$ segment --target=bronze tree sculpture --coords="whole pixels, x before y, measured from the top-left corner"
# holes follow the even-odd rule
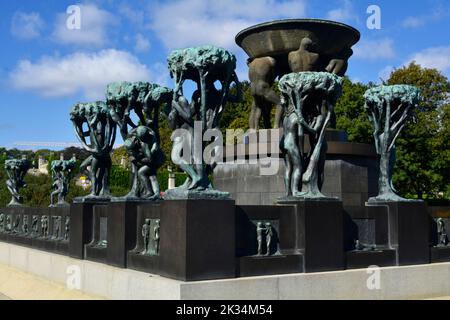
[[[370,121],[374,129],[373,133],[376,149],[379,159],[379,183],[378,181],[379,192],[378,196],[369,199],[369,202],[384,201],[404,201],[407,200],[397,195],[392,182],[392,176],[395,163],[395,142],[419,102],[420,94],[419,90],[415,87],[407,85],[395,85],[391,86],[380,86],[367,90],[364,96],[366,101],[365,108]]]
[[[91,155],[81,164],[80,169],[87,172],[91,182],[91,192],[88,196],[75,200],[79,201],[94,200],[110,201],[111,196],[109,186],[109,171],[112,164],[110,154],[113,147],[116,135],[116,125],[112,118],[106,103],[101,101],[90,103],[79,103],[74,106],[71,111],[71,118],[77,137],[83,146]],[[83,126],[86,126],[87,130],[85,132]]]

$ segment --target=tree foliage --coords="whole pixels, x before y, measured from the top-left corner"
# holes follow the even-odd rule
[[[344,77],[342,95],[335,105],[336,121],[336,129],[344,131],[347,133],[349,142],[368,143],[372,144],[374,141],[372,133],[372,128],[364,108],[365,101],[364,96],[365,91],[371,87],[371,84],[367,85],[360,83],[354,83],[349,80],[348,77]]]
[[[407,84],[416,86],[421,90],[422,100],[412,120],[407,125],[397,141],[397,161],[394,173],[394,181],[400,193],[409,196],[416,196],[420,198],[443,198],[450,199],[450,100],[450,83],[448,78],[435,69],[423,68],[414,62],[409,65],[393,71],[390,76],[387,84]]]

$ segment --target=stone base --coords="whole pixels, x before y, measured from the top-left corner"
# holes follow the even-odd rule
[[[99,246],[95,244],[89,244],[85,246],[85,259],[92,261],[108,264],[107,253],[107,247]]]
[[[0,263],[66,286],[68,268],[78,267],[81,272],[80,290],[85,293],[115,300],[295,300],[323,300],[350,299],[357,300],[420,299],[450,296],[450,263],[443,263],[409,266],[380,268],[380,285],[378,291],[367,287],[368,274],[366,269],[318,273],[280,275],[192,282],[183,282],[132,270],[117,268],[84,260],[80,260],[46,252],[4,243],[0,243]]]
[[[406,265],[430,263],[430,220],[425,203],[414,201],[408,201],[406,202],[378,202],[375,204],[371,203],[369,207],[387,208],[388,220],[388,231],[389,247],[393,249],[397,250],[397,265]]]
[[[217,190],[213,189],[208,189],[200,191],[194,190],[189,190],[179,187],[177,188],[170,189],[165,192],[164,199],[167,200],[225,200],[230,199],[230,193]]]
[[[91,204],[106,203],[111,201],[112,197],[102,196],[93,196],[87,195],[89,196],[81,197],[77,197],[73,199],[73,203],[87,203]]]
[[[436,246],[438,247],[433,247],[430,249],[431,257],[431,262],[435,263],[438,262],[450,262],[450,246],[441,246],[443,247]]]
[[[144,250],[144,240],[142,234],[142,227],[144,224],[146,219],[150,219],[152,221],[161,220],[161,207],[162,201],[160,202],[151,202],[137,206],[137,219],[135,235],[136,235],[135,246],[133,250],[128,251],[127,262],[127,267],[133,269],[158,274],[160,269],[159,265],[160,263],[160,255],[155,255],[141,254]]]
[[[135,247],[136,235],[136,225],[137,207],[138,203],[133,201],[128,201],[120,202],[117,201],[106,204],[94,205],[92,214],[93,232],[91,236],[90,243],[86,245],[86,259],[102,262],[111,265],[124,268],[127,266],[127,252]],[[99,246],[98,244],[106,239],[106,246]],[[101,220],[107,222],[102,224]]]
[[[350,251],[346,253],[346,263],[347,269],[354,269],[367,268],[371,266],[377,266],[381,267],[392,266],[396,265],[396,250],[389,250],[366,251]]]
[[[344,246],[343,229],[344,231],[342,201],[330,200],[317,201],[309,200],[298,200],[295,205],[296,211],[297,242],[296,247],[304,253],[305,266],[304,267],[305,272],[317,272],[333,270],[340,270],[345,268]],[[279,205],[287,204],[292,205],[291,201],[284,203],[280,200]]]
[[[160,274],[167,277],[185,281],[203,280],[235,277],[235,205],[233,200],[167,200],[161,203],[160,212],[160,253],[159,260]]]
[[[299,273],[303,272],[303,255],[299,254],[294,255],[284,255],[262,256],[258,256],[242,257],[238,259],[238,273],[240,277],[245,277],[267,275]]]
[[[284,160],[279,150],[279,141],[271,135],[268,139],[262,141],[263,147],[265,141],[267,145],[267,155],[253,153],[265,148],[249,148],[252,144],[239,145],[239,148],[244,147],[246,152],[238,158],[237,153],[237,145],[226,147],[226,155],[229,149],[236,149],[233,154],[226,158],[226,162],[217,165],[214,170],[214,185],[217,189],[229,192],[238,205],[273,205],[281,197],[285,195],[285,186],[284,181],[285,165]],[[328,197],[337,197],[342,201],[344,206],[363,206],[369,197],[377,195],[378,191],[378,172],[377,155],[373,145],[347,142],[344,132],[333,130],[327,130],[326,135],[328,147],[324,171],[324,182],[321,192]],[[308,152],[309,147],[306,138],[305,145],[305,152]]]
[[[55,253],[67,254],[69,249],[69,244],[68,240],[64,240],[64,236],[65,222],[69,215],[68,207],[33,208],[27,207],[8,207],[0,209],[0,213],[11,216],[13,224],[16,220],[16,217],[19,217],[19,226],[14,230],[7,232],[0,232],[0,240],[7,242],[26,246]],[[48,236],[44,238],[41,234],[41,216],[48,216]],[[37,234],[32,230],[32,219],[36,216],[38,217]],[[58,232],[55,223],[54,217],[61,217],[61,224]],[[24,217],[27,217],[28,223],[28,229],[25,233],[24,226]]]

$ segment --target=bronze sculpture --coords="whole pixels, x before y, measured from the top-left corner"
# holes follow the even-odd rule
[[[205,163],[203,157],[206,147],[202,139],[208,131],[211,132],[218,131],[220,118],[227,101],[234,100],[240,100],[240,86],[235,72],[236,60],[234,56],[224,49],[211,46],[204,46],[173,51],[168,58],[170,73],[175,83],[175,88],[173,94],[172,107],[168,114],[170,127],[174,130],[174,142],[172,152],[172,159],[188,176],[184,184],[177,188],[167,190],[165,198],[169,199],[190,198],[228,198],[229,194],[214,190],[209,177],[215,167],[215,160],[211,159],[210,163]],[[183,95],[183,85],[186,80],[193,80],[197,85],[197,89],[193,94],[191,104]],[[237,87],[237,96],[229,96],[229,87],[234,82]],[[221,88],[217,89],[214,85],[216,81],[220,82]],[[215,136],[213,142],[219,142]],[[197,127],[199,132],[194,132]]]
[[[24,159],[16,160],[18,159],[11,159],[5,161],[5,168],[8,178],[6,182],[7,187],[12,196],[10,203],[6,206],[11,207],[18,206],[22,206],[23,199],[19,192],[21,188],[25,187],[27,186],[24,180],[24,178],[30,166],[28,160]]]
[[[72,159],[70,160],[58,160],[52,161],[51,166],[51,171],[53,182],[52,186],[55,190],[51,194],[50,199],[51,202],[50,207],[59,206],[67,206],[69,205],[65,200],[69,190],[69,184],[75,168],[76,160]],[[54,197],[57,196],[58,201],[54,204]]]
[[[370,121],[374,129],[373,135],[374,137],[376,150],[379,157],[379,183],[378,181],[379,192],[378,196],[370,198],[368,202],[387,201],[404,201],[408,200],[397,195],[392,180],[393,169],[395,164],[395,142],[414,110],[418,105],[420,94],[419,90],[415,87],[407,85],[395,85],[391,86],[380,86],[367,90],[364,96],[366,101],[365,108]]]
[[[164,155],[159,145],[160,140],[158,122],[160,105],[164,104],[170,104],[172,97],[172,90],[158,85],[144,82],[128,83],[130,82],[119,82],[109,84],[106,91],[107,103],[109,109],[113,120],[117,123],[124,142],[125,147],[131,159],[132,171],[133,176],[131,190],[126,196],[118,199],[133,200],[155,200],[160,199],[160,190],[156,175],[157,171],[164,161]],[[131,117],[133,110],[140,123],[134,123]]]
[[[109,186],[109,171],[112,164],[110,154],[113,147],[116,135],[116,125],[112,118],[105,102],[100,101],[92,103],[79,103],[74,106],[71,111],[71,118],[77,137],[82,145],[91,155],[81,164],[80,169],[87,172],[92,185],[90,195],[74,200],[79,201],[93,200],[109,201],[111,197]],[[87,131],[84,131],[83,125],[87,126]]]
[[[236,37],[236,43],[243,48],[248,55],[249,77],[253,102],[249,123],[250,129],[259,129],[259,123],[262,117],[264,128],[269,129],[271,125],[270,117],[272,106],[276,105],[274,128],[281,128],[283,112],[278,94],[272,89],[275,79],[280,79],[285,75],[292,72],[315,71],[329,72],[341,76],[345,74],[348,64],[348,60],[353,53],[351,47],[359,41],[360,35],[357,30],[344,24],[331,21],[312,19],[285,19],[259,24],[241,31]],[[335,127],[334,113],[331,122],[331,126]]]
[[[320,191],[323,181],[323,173],[327,146],[325,136],[325,130],[330,122],[333,111],[334,105],[341,94],[341,77],[325,72],[301,72],[286,75],[279,81],[279,87],[282,94],[282,103],[285,113],[283,126],[284,132],[280,144],[284,157],[286,167],[285,176],[286,198],[326,198]],[[310,150],[306,153],[305,146],[305,136],[309,137]]]

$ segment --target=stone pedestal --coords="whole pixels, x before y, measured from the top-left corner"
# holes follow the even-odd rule
[[[344,227],[342,202],[337,200],[324,200],[281,200],[277,203],[281,205],[295,205],[296,211],[296,224],[297,232],[296,246],[304,255],[304,268],[305,272],[317,272],[335,270],[341,270],[345,268],[344,244],[344,235],[343,231]]]
[[[160,225],[161,215],[161,202],[153,202],[155,203],[140,204],[137,208],[137,219],[135,235],[136,237],[134,249],[128,252],[127,267],[133,269],[156,274],[160,272],[159,264],[160,260],[160,253],[156,249],[155,228],[154,230],[157,220]],[[143,233],[143,226],[147,218],[150,219],[149,245],[151,250],[145,253],[145,243]]]
[[[69,249],[69,239],[64,239],[64,228],[65,222],[69,214],[69,209],[65,207],[39,208],[21,207],[9,207],[0,210],[6,216],[10,216],[12,229],[8,231],[4,230],[0,230],[0,240],[11,243],[17,244],[51,252],[63,254],[67,254]],[[42,227],[41,218],[46,215],[48,222],[48,228],[46,237],[42,233]],[[32,225],[33,218],[37,218],[37,232],[34,232]],[[27,219],[27,231],[24,230],[24,223]],[[61,222],[58,226],[55,218],[59,218]],[[19,226],[13,226],[17,220]]]
[[[434,263],[446,262],[450,262],[450,247],[449,245],[447,246],[440,246],[432,247],[430,251],[431,255],[431,262]]]
[[[161,203],[160,212],[160,249],[159,264],[160,274],[167,277],[185,281],[214,279],[235,277],[235,205],[233,200],[168,200]]]
[[[379,202],[367,204],[373,208],[374,206],[378,210],[387,210],[388,222],[388,241],[389,247],[397,251],[397,265],[425,264],[430,262],[430,220],[425,203],[417,201],[406,201],[404,202]]]
[[[297,249],[296,206],[236,206],[236,244],[237,264],[238,268],[237,272],[240,277],[264,275],[295,273],[299,273],[304,271],[303,262],[303,254]],[[265,224],[270,223],[272,234],[269,254],[267,256],[267,236],[262,232],[261,242],[263,251],[258,255],[258,244],[257,223]]]
[[[250,141],[246,144],[232,145],[226,147],[225,154],[227,161],[217,165],[214,171],[214,185],[217,189],[229,192],[232,198],[236,200],[237,205],[274,205],[277,199],[285,195],[284,175],[285,171],[284,160],[278,146],[282,133],[277,136],[272,134],[267,137],[259,135],[259,146]],[[326,135],[328,147],[324,171],[324,183],[322,187],[322,193],[331,197],[337,197],[342,200],[344,206],[364,206],[368,198],[378,194],[378,171],[377,156],[373,145],[348,142],[344,132],[335,130],[327,130]],[[269,160],[272,164],[273,172],[261,168],[267,168]],[[305,152],[309,151],[309,146],[306,140],[305,145]],[[244,150],[239,158],[237,156],[239,150]],[[263,172],[270,173],[264,176]],[[242,161],[237,163],[237,158]]]
[[[73,203],[70,207],[70,215],[71,219],[70,224],[70,232],[69,255],[72,257],[80,259],[84,259],[84,250],[85,244],[91,242],[93,226],[92,228],[93,216],[93,211],[94,203]]]
[[[132,201],[115,201],[102,205],[95,205],[93,208],[92,230],[91,241],[85,245],[86,259],[109,264],[118,267],[125,268],[127,265],[127,253],[135,247],[136,235],[136,225],[137,207],[140,202]]]

